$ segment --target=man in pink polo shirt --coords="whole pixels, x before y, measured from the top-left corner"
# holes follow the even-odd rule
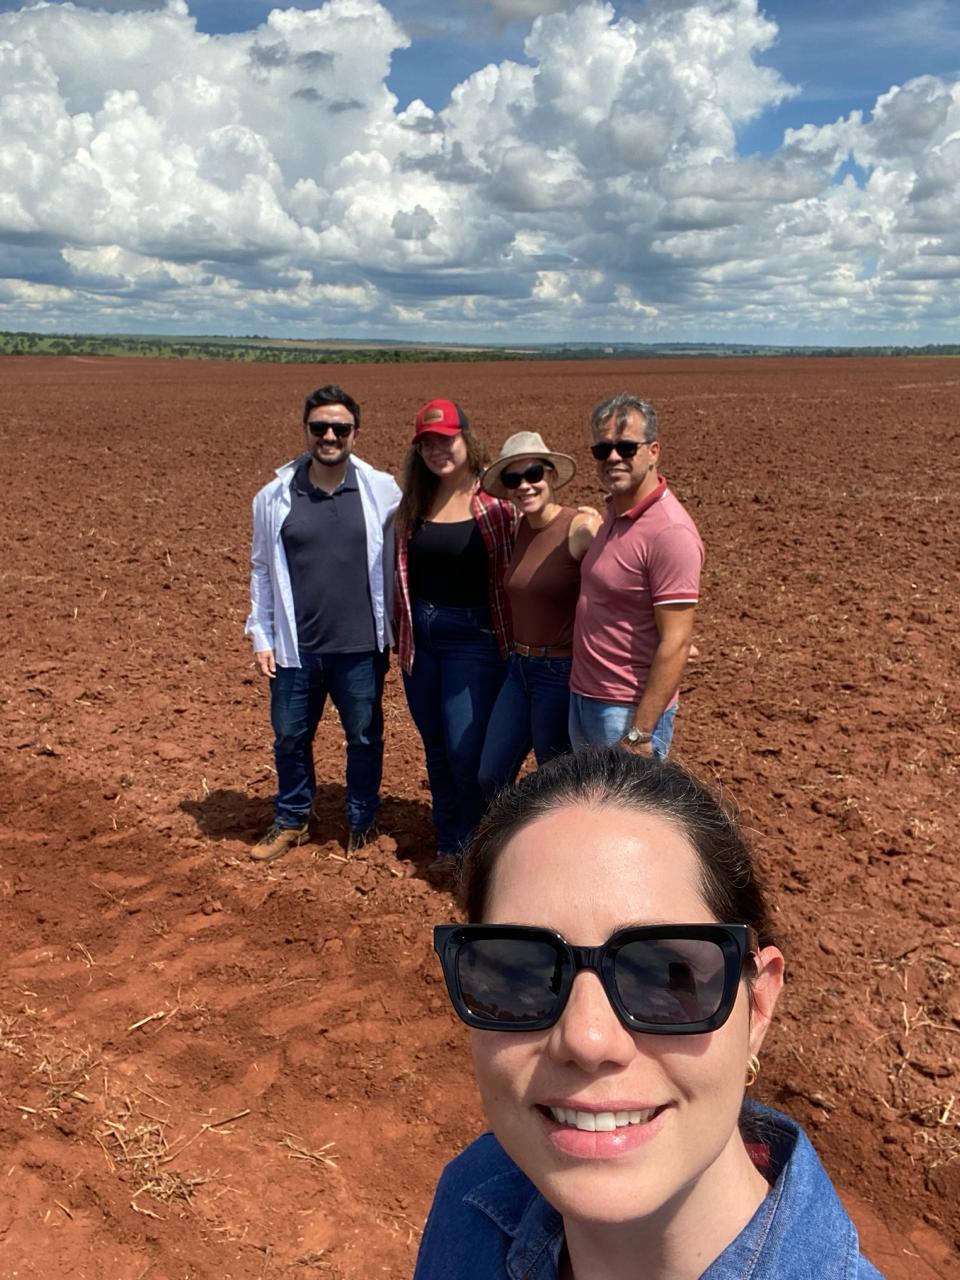
[[[570,736],[573,747],[617,745],[636,754],[665,758],[670,746],[681,678],[690,651],[704,550],[695,524],[656,470],[660,452],[655,411],[647,401],[622,393],[598,405],[591,416],[592,446],[600,480],[610,495],[605,520],[581,564],[581,587],[575,623],[571,680]]]

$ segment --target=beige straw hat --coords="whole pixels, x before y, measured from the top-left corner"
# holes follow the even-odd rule
[[[521,431],[509,437],[504,443],[498,457],[484,472],[481,481],[482,488],[492,496],[503,499],[509,498],[509,494],[501,481],[501,475],[513,459],[523,457],[540,458],[551,463],[556,472],[556,478],[553,482],[553,489],[560,488],[571,480],[576,472],[576,462],[568,455],[553,452],[546,445],[541,435],[537,432]]]

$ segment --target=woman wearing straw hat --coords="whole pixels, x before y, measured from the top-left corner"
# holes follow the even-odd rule
[[[577,468],[573,458],[550,450],[538,432],[520,431],[506,440],[496,461],[483,473],[482,488],[494,498],[511,498],[521,518],[513,554],[503,580],[511,610],[514,638],[506,675],[489,721],[480,767],[480,783],[488,800],[514,779],[532,746],[539,766],[570,749],[567,723],[574,615],[580,587],[580,563],[600,525],[598,512],[561,506],[555,492],[572,480]]]

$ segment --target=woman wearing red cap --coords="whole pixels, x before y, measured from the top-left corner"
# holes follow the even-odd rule
[[[420,409],[404,470],[403,495],[397,517],[397,573],[398,655],[411,714],[424,744],[439,859],[455,858],[473,835],[485,806],[478,778],[480,758],[489,717],[505,673],[510,644],[510,616],[502,581],[512,550],[518,518],[511,504],[483,493],[479,481],[486,455],[459,406],[448,400],[432,400]]]

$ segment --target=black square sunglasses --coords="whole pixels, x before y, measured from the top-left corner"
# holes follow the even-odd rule
[[[317,437],[323,437],[328,430],[332,430],[337,438],[341,440],[347,438],[354,429],[354,423],[336,422],[309,422],[307,426],[311,434]]]
[[[617,931],[600,947],[573,946],[555,931],[526,925],[436,925],[433,944],[440,958],[448,992],[457,1015],[471,1028],[503,1031],[531,1031],[549,1028],[560,1019],[577,973],[586,968],[598,974],[610,1003],[622,1023],[631,1031],[665,1035],[699,1034],[716,1030],[727,1020],[735,1003],[746,957],[758,951],[757,934],[744,924],[674,924],[632,927]]]
[[[626,439],[612,441],[608,440],[597,442],[590,447],[590,451],[595,460],[602,462],[608,460],[615,450],[622,460],[632,459],[640,448],[651,442]]]
[[[545,472],[548,468],[552,471],[553,467],[548,464],[540,463],[533,463],[521,472],[503,471],[500,477],[505,488],[511,490],[518,488],[523,481],[532,484],[538,483],[543,479]]]

